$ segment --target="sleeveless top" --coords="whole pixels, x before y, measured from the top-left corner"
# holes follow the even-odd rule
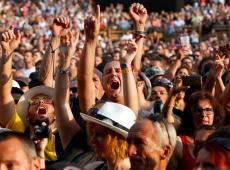
[[[195,159],[191,154],[189,150],[189,148],[187,138],[186,136],[180,136],[182,143],[183,148],[182,151],[183,149],[182,153],[183,151],[183,156],[179,162],[178,167],[177,169],[180,170],[192,170],[194,168],[195,164]]]

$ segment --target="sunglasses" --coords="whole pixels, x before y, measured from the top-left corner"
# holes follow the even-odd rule
[[[170,138],[169,132],[165,121],[163,118],[158,115],[156,115],[152,114],[147,117],[154,122],[157,122],[164,126],[168,137],[168,140],[171,147],[172,145]]]
[[[202,115],[202,113],[205,113],[206,116],[209,116],[214,114],[214,112],[213,108],[196,108],[195,111],[196,114],[197,112],[197,115]]]
[[[29,104],[32,105],[36,105],[41,103],[42,102],[45,104],[53,104],[53,101],[51,99],[47,99],[43,98],[45,99],[39,98],[34,98],[36,99],[29,100]]]

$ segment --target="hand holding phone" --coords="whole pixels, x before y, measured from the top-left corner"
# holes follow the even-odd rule
[[[181,36],[180,39],[181,46],[191,47],[190,46],[190,40],[189,36]]]

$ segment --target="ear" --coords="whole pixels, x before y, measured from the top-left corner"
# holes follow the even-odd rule
[[[37,158],[36,158],[32,160],[31,163],[31,169],[34,170],[40,170],[42,168],[40,162],[41,161]]]
[[[171,156],[172,150],[172,149],[170,145],[164,145],[162,149],[161,158],[161,159],[165,159],[169,158],[170,154]]]

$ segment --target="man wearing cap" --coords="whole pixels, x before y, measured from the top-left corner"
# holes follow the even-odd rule
[[[39,86],[31,89],[22,96],[18,103],[16,108],[13,98],[10,92],[12,85],[12,59],[13,53],[20,43],[21,35],[19,31],[15,34],[13,29],[10,29],[5,32],[1,34],[1,43],[3,54],[0,64],[0,75],[1,79],[0,88],[0,122],[1,126],[6,127],[12,130],[22,132],[28,132],[31,138],[35,139],[40,138],[35,132],[37,123],[45,122],[48,127],[48,131],[46,131],[46,137],[49,137],[48,143],[44,152],[46,160],[51,161],[57,160],[57,154],[58,148],[55,148],[56,140],[53,134],[52,134],[55,130],[55,125],[54,123],[56,118],[55,114],[55,110],[53,102],[54,96],[54,89],[46,86]],[[48,55],[57,55],[57,49],[60,44],[60,34],[67,28],[69,24],[69,20],[63,17],[59,17],[54,19],[52,31],[53,33],[50,46],[48,49]],[[45,157],[42,154],[41,157]]]

